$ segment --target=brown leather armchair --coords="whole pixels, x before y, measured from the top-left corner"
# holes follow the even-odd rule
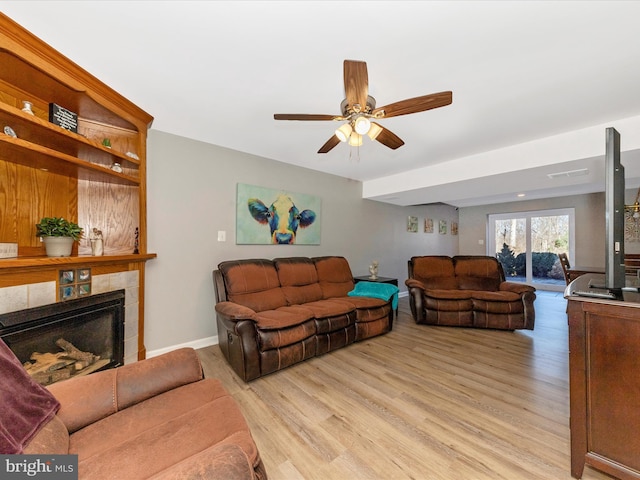
[[[248,426],[237,404],[218,380],[204,378],[198,357],[194,349],[184,348],[160,356],[82,377],[76,377],[46,387],[60,404],[60,409],[27,444],[22,454],[77,454],[79,479],[175,479],[179,478],[234,479],[266,479],[267,475]]]

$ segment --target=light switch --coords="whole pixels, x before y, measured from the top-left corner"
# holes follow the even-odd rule
[[[225,242],[226,240],[226,231],[218,231],[218,241],[221,242]]]
[[[479,239],[478,242],[479,245],[484,245],[484,241],[483,239]]]

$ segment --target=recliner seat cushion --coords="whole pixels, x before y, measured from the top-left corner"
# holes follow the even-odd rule
[[[70,435],[69,453],[79,455],[79,478],[143,478],[162,471],[183,460],[217,444],[235,443],[240,445],[255,467],[259,461],[259,456],[245,420],[236,403],[223,388],[219,380],[206,379],[164,393],[102,419]],[[129,426],[133,424],[137,425],[134,433]],[[126,462],[122,459],[136,460]]]
[[[473,300],[474,310],[487,313],[507,314],[524,313],[524,305],[519,295],[512,292],[487,292],[481,291],[479,292],[473,292],[472,296]]]

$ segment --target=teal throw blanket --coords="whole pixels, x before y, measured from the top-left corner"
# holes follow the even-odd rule
[[[365,282],[356,282],[354,290],[348,292],[348,296],[354,296],[380,298],[380,299],[388,301],[392,297],[392,308],[396,311],[398,303],[398,294],[399,290],[397,286],[390,284],[371,282]]]

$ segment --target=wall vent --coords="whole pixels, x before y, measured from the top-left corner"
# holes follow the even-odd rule
[[[578,169],[569,171],[553,173],[546,175],[551,179],[559,178],[574,177],[583,176],[588,174],[589,172],[590,171],[586,168],[582,168],[584,169]]]

